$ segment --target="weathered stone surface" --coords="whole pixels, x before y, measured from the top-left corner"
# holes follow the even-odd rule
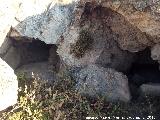
[[[0,35],[0,54],[4,54],[4,53],[10,44],[7,39],[5,39],[6,36],[9,31],[8,35],[16,38],[20,37],[24,37],[38,38],[41,40],[45,41],[47,43],[56,43],[57,40],[67,28],[71,21],[72,16],[72,12],[75,4],[75,0],[62,0],[64,1],[47,0],[43,1],[39,0],[17,0],[11,1],[5,0],[1,0],[0,3],[0,28],[1,26]],[[10,29],[11,27],[12,25],[12,29]]]
[[[60,57],[58,55],[56,51],[57,51],[57,46],[56,45],[52,45],[52,46],[49,51],[49,56],[48,60],[49,64],[49,69],[50,71],[54,71],[58,72],[60,68]]]
[[[91,3],[89,6],[92,10],[98,5],[103,7],[112,9],[114,11],[124,17],[124,18],[118,19],[114,19],[114,14],[111,18],[111,22],[112,20],[114,24],[113,29],[113,31],[119,34],[122,39],[119,39],[119,44],[122,50],[128,50],[132,52],[136,52],[141,50],[145,48],[147,46],[151,46],[156,43],[159,43],[160,22],[159,21],[160,15],[159,6],[160,2],[157,0],[143,1],[145,0],[122,0],[124,1],[118,0],[96,0],[98,1],[92,0],[81,0],[81,6],[87,6],[85,5]],[[85,9],[80,9],[78,13],[79,13],[79,17],[76,18],[81,19],[81,14],[83,14],[84,10]],[[125,19],[126,22],[123,23],[124,19]],[[132,29],[129,28],[132,26]],[[128,27],[129,24],[130,27]],[[112,23],[111,25],[112,28]]]
[[[32,63],[25,65],[22,66],[16,70],[16,74],[25,74],[25,77],[28,79],[33,79],[40,80],[51,81],[55,80],[55,74],[52,73],[54,72],[50,72],[48,68],[49,67],[48,62],[38,62],[36,63]]]
[[[107,68],[99,67],[95,65],[89,65],[89,66],[84,68],[77,73],[76,78],[77,84],[76,88],[79,93],[83,95],[85,95],[89,97],[94,97],[94,98],[98,96],[104,97],[106,101],[121,101],[128,102],[130,99],[131,98],[130,93],[128,86],[128,81],[126,76],[121,73],[118,72],[113,69]]]
[[[112,31],[119,35],[118,42],[122,50],[128,50],[132,52],[136,52],[145,48],[146,47],[151,45],[158,41],[158,29],[159,23],[156,19],[158,15],[153,15],[153,13],[157,13],[157,9],[152,4],[157,5],[160,3],[155,3],[155,4],[151,2],[145,3],[142,1],[138,2],[138,1],[111,1],[102,1],[98,0],[98,1],[91,0],[83,1],[85,0],[80,0],[79,4],[73,0],[70,0],[68,5],[64,0],[62,3],[57,2],[53,2],[51,5],[49,1],[44,2],[45,5],[41,5],[40,3],[27,2],[31,9],[31,10],[35,9],[35,13],[31,15],[30,11],[26,12],[26,6],[24,1],[20,7],[19,12],[17,16],[16,15],[17,19],[21,21],[15,28],[19,36],[24,36],[38,38],[43,41],[47,43],[57,44],[57,41],[64,32],[68,30],[70,24],[76,17],[76,21],[81,19],[83,13],[86,12],[86,7],[91,13],[99,4],[103,7],[112,9],[115,13],[110,15],[110,9],[109,12],[103,11],[103,15],[104,13],[107,15],[105,21],[107,21],[109,26],[111,26]],[[32,17],[26,17],[26,19],[22,19],[22,14],[25,12]],[[153,9],[149,12],[143,10],[150,5]],[[44,13],[44,6],[48,4],[48,8]],[[39,11],[42,11],[37,13],[38,9],[38,5],[43,7]],[[75,6],[82,6],[78,8],[74,11]],[[92,3],[87,7],[88,1]],[[138,5],[142,5],[139,8]],[[94,17],[94,15],[91,16]]]
[[[153,46],[151,50],[151,56],[153,60],[155,60],[160,61],[160,44],[157,44]]]
[[[12,9],[9,11],[13,11],[10,18],[14,19],[14,22],[10,22],[10,26],[13,25],[17,31],[19,35],[24,36],[38,38],[48,43],[56,43],[57,40],[63,33],[67,29],[74,17],[81,20],[81,13],[82,15],[85,9],[85,5],[89,11],[95,9],[98,5],[109,8],[113,10],[123,16],[125,18],[117,17],[116,19],[112,16],[114,19],[108,21],[113,21],[111,25],[112,27],[113,32],[119,33],[122,38],[118,40],[121,48],[124,50],[128,50],[134,52],[144,49],[147,46],[149,46],[154,43],[158,43],[159,41],[158,36],[159,38],[159,28],[160,24],[159,20],[159,7],[160,2],[158,0],[150,1],[138,0],[140,1],[134,0],[126,0],[122,1],[118,0],[114,1],[110,0],[106,1],[107,0],[80,0],[79,4],[75,3],[78,0],[58,1],[48,0],[41,2],[38,0],[34,0],[22,1],[20,2],[17,0],[17,4],[15,1],[13,5],[11,1],[7,4],[16,9]],[[74,15],[73,13],[75,5],[79,10]],[[86,6],[89,1],[93,5]],[[19,7],[15,7],[18,3]],[[6,16],[7,20],[11,20]],[[3,3],[8,1],[2,1]],[[116,29],[120,27],[122,29]],[[6,6],[1,7],[7,8]],[[9,23],[4,20],[7,24]],[[6,31],[10,30],[8,28]],[[4,14],[9,15],[11,14]],[[129,28],[132,27],[132,29]],[[127,33],[130,32],[130,34]]]
[[[151,57],[155,60],[160,61],[160,53],[159,55],[160,47],[159,43],[160,41],[160,13],[159,8],[160,2],[157,0],[143,1],[145,0],[122,0],[124,1],[116,0],[80,0],[79,4],[76,0],[63,0],[62,2],[50,0],[46,0],[42,2],[39,0],[16,0],[16,1],[0,0],[0,28],[1,26],[0,35],[0,56],[3,56],[4,60],[9,63],[11,67],[16,68],[21,64],[27,64],[31,62],[45,61],[47,59],[51,65],[51,69],[55,69],[59,68],[58,62],[59,57],[57,56],[54,48],[50,50],[50,56],[48,60],[49,53],[48,50],[40,52],[43,48],[38,49],[34,49],[35,46],[30,45],[29,43],[21,44],[19,49],[16,45],[11,47],[12,43],[5,37],[11,26],[13,27],[8,35],[15,38],[13,39],[22,40],[19,38],[37,38],[48,44],[59,44],[58,53],[63,61],[69,66],[83,67],[89,64],[96,64],[102,67],[114,68],[118,71],[125,71],[129,69],[134,59],[134,52],[142,51],[147,47],[152,47],[151,52]],[[80,44],[80,46],[76,46],[82,56],[78,58],[72,50],[78,42],[81,30],[87,31],[93,41],[88,43],[88,39],[83,43],[90,46],[86,49],[83,48],[87,45]],[[113,75],[112,69],[108,69],[106,73],[107,75],[110,70]],[[20,53],[21,62],[19,64],[19,53]],[[35,67],[39,74],[43,73],[38,71],[38,67]],[[136,75],[132,78],[140,79]]]
[[[119,42],[117,42],[122,40],[126,41],[133,38],[133,37],[128,31],[130,30],[132,32],[136,31],[137,29],[130,27],[132,26],[126,25],[127,21],[125,21],[123,17],[122,17],[116,13],[109,9],[102,8],[100,7],[101,8],[96,8],[89,14],[85,11],[81,17],[81,18],[77,24],[76,22],[64,36],[64,40],[61,41],[59,46],[58,53],[67,64],[67,65],[72,66],[84,66],[88,64],[93,64],[95,63],[100,65],[104,67],[110,67],[120,71],[124,71],[128,69],[132,63],[134,59],[134,54],[130,53],[127,51],[122,50],[119,46]],[[86,38],[86,40],[79,39],[79,36],[81,36],[81,31],[86,31],[90,36],[93,41],[93,43],[89,42],[90,46],[90,48],[86,50],[86,47],[82,48],[83,47],[83,43],[88,42]],[[81,51],[77,52],[77,49],[76,52],[78,53],[71,53],[72,48],[73,50],[73,45],[78,43],[80,41],[85,41],[80,43],[82,43],[82,44],[75,46],[77,47],[76,49],[80,48]],[[80,57],[78,58],[74,55],[82,52],[84,52],[84,54]],[[118,25],[123,23],[124,29]],[[125,42],[123,43],[127,44],[129,43]],[[135,43],[136,42],[131,43],[134,45]],[[112,29],[113,26],[115,30]],[[122,19],[122,21],[120,20],[118,19]],[[127,37],[125,38],[123,39],[123,37]],[[82,39],[85,39],[85,35],[84,38]],[[142,49],[141,47],[138,48]],[[130,50],[132,49],[131,47]]]
[[[144,84],[140,87],[141,93],[141,95],[145,96],[146,95],[156,96],[160,96],[160,84],[154,84],[156,83],[152,84]]]
[[[126,19],[128,21],[134,26],[138,28],[143,32],[150,36],[155,37],[155,39],[148,39],[155,43],[159,42],[159,39],[157,39],[157,37],[159,38],[160,27],[159,28],[160,23],[159,19],[160,17],[159,4],[160,4],[159,0],[151,0],[147,1],[141,0],[128,0],[120,1],[121,0],[111,1],[113,0],[106,1],[105,0],[101,2],[102,6],[111,8],[112,9],[124,16]],[[144,40],[143,42],[146,42],[144,43],[148,42]]]
[[[17,21],[21,22],[22,21],[27,18],[27,17],[32,16],[43,13],[44,12],[48,10],[50,10],[48,9],[54,6],[54,5],[59,4],[63,6],[64,5],[72,3],[75,0],[61,0],[63,1],[55,0],[47,0],[43,1],[39,0],[31,0],[25,1],[27,0],[21,0],[19,3],[18,11],[15,17],[16,17]]]
[[[17,48],[16,48],[12,46],[11,46],[3,58],[3,60],[9,64],[11,68],[15,70],[18,66],[19,68],[19,66],[21,62],[21,57],[19,53],[18,52]]]
[[[112,31],[116,33],[120,37],[117,40],[121,49],[130,51],[135,52],[142,50],[147,47],[159,42],[159,27],[160,22],[158,21],[159,17],[159,1],[147,1],[139,0],[141,1],[133,0],[126,0],[122,1],[118,0],[114,1],[110,0],[106,1],[107,0],[80,0],[79,4],[76,0],[62,1],[63,2],[48,0],[44,2],[39,2],[39,0],[32,1],[31,0],[27,1],[24,1],[19,4],[19,8],[17,13],[15,17],[16,19],[14,24],[14,28],[17,32],[15,35],[14,31],[11,35],[16,36],[16,35],[20,36],[24,36],[38,38],[43,41],[47,43],[51,43],[56,44],[60,36],[66,31],[68,31],[71,22],[75,19],[76,22],[82,18],[82,14],[88,11],[88,14],[92,13],[92,19],[94,16],[94,9],[100,6],[104,8],[110,8],[106,11],[102,11],[106,14],[106,19],[104,19],[108,24],[111,28]],[[77,6],[76,10],[74,11],[75,6]],[[17,21],[21,22],[16,25]],[[101,10],[98,11],[101,12]]]
[[[45,1],[44,4],[49,6],[44,9],[44,7],[41,8],[41,6],[45,6],[43,4],[43,2],[37,1],[39,3],[29,2],[27,1],[29,8],[26,9],[25,1],[21,4],[22,8],[20,8],[20,14],[27,12],[28,14],[28,16],[23,20],[20,19],[21,22],[16,26],[14,28],[14,32],[11,32],[10,36],[15,37],[15,35],[20,36],[24,36],[32,38],[37,38],[43,41],[48,44],[56,44],[57,41],[61,35],[65,32],[72,20],[74,16],[73,17],[73,12],[75,5],[75,4],[74,0],[69,0],[67,4],[65,1],[61,2],[49,0],[50,1]],[[38,14],[30,15],[32,13],[29,9],[29,12],[26,11],[30,8],[31,8],[31,10],[35,11],[34,9],[42,11]]]
[[[0,60],[0,111],[6,109],[6,108],[15,104],[16,104],[18,96],[17,93],[18,95],[18,83],[16,75],[14,73],[13,69],[5,62],[1,59]]]

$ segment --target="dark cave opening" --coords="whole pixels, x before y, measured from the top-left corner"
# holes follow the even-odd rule
[[[24,65],[30,63],[41,62],[48,61],[49,55],[49,51],[52,46],[53,45],[48,45],[44,42],[39,40],[34,40],[34,38],[31,42],[27,42],[22,40],[23,41],[18,41],[12,40],[13,42],[13,46],[17,48],[17,51],[20,56],[21,60],[21,61],[20,65]]]
[[[160,76],[159,65],[157,61],[152,60],[150,52],[150,49],[148,48],[144,50],[137,53],[136,56],[135,61],[132,65],[130,69],[127,74],[129,81],[130,82],[138,86],[139,86],[145,83],[160,83]]]
[[[18,76],[23,74],[24,75],[26,79],[31,80],[35,80],[33,79],[40,80],[44,80],[52,83],[56,79],[56,74],[59,70],[60,66],[60,58],[58,54],[57,53],[57,45],[53,44],[47,44],[44,42],[38,39],[30,38],[25,38],[23,37],[19,39],[18,40],[13,38],[8,38],[9,47],[8,48],[6,51],[7,52],[0,57],[14,70],[14,73]]]
[[[58,46],[50,44],[46,44],[46,43],[37,39],[31,39],[23,38],[19,40],[15,40],[14,38],[9,38],[9,41],[11,41],[11,45],[6,54],[2,56],[2,59],[8,63],[14,70],[24,65],[32,63],[43,62],[49,62],[50,56],[53,56],[53,55],[50,55],[53,53],[56,58],[58,59],[56,52]],[[51,49],[52,47],[52,51]]]
[[[136,57],[134,62],[133,63],[131,67],[127,72],[128,73],[125,73],[127,76],[128,77],[130,90],[134,100],[135,97],[136,99],[138,95],[139,97],[139,88],[142,84],[153,83],[160,83],[160,74],[159,65],[157,61],[152,60],[151,55],[150,48],[147,48],[144,50],[136,53]]]

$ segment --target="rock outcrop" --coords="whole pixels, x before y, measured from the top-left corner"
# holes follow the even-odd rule
[[[127,21],[126,24],[130,23],[132,25],[128,25],[136,29],[136,28],[139,29],[138,31],[133,29],[130,29],[126,28],[122,23],[121,25],[122,18],[121,20],[119,19],[114,22],[114,19],[113,22],[116,23],[116,22],[119,23],[114,25],[118,27],[112,27],[115,28],[120,28],[120,30],[118,29],[112,29],[116,32],[120,32],[124,38],[124,35],[124,34],[130,32],[130,35],[126,35],[125,37],[129,37],[131,39],[127,39],[123,38],[123,39],[119,41],[119,42],[121,49],[126,50],[128,50],[132,52],[136,52],[143,49],[143,48],[147,46],[151,46],[156,43],[159,43],[159,23],[160,25],[159,19],[160,15],[159,6],[160,3],[159,0],[152,0],[148,1],[140,0],[122,0],[124,1],[118,0],[115,1],[111,0],[107,0],[109,1],[103,0],[99,1],[91,0],[86,0],[88,1],[84,1],[80,4],[83,4],[85,7],[86,2],[90,2],[93,4],[94,2],[94,6],[93,7],[97,5],[101,5],[102,7],[109,8],[123,16],[126,21]],[[125,28],[127,32],[123,33]]]
[[[88,23],[93,22],[96,17],[97,19],[98,13],[101,18],[102,26],[109,26],[111,31],[118,37],[117,42],[119,47],[123,50],[127,50],[131,52],[137,52],[144,49],[149,46],[153,46],[155,43],[159,43],[159,20],[158,22],[159,16],[159,9],[158,5],[160,4],[159,1],[147,1],[139,0],[141,1],[131,0],[126,0],[122,1],[118,0],[114,1],[110,0],[106,1],[107,0],[79,0],[81,1],[72,0],[60,2],[50,0],[43,3],[38,2],[28,1],[27,3],[24,1],[20,3],[18,11],[15,16],[16,20],[20,22],[16,26],[14,21],[14,27],[10,35],[14,37],[21,36],[29,37],[34,38],[38,38],[43,41],[47,43],[58,44],[58,40],[62,38],[66,38],[66,35],[62,36],[64,32],[69,33],[73,32],[69,32],[71,23],[79,23],[85,19],[82,18],[86,18]],[[29,6],[30,10],[26,9]],[[26,12],[25,16],[22,15]],[[29,12],[33,10],[35,12]],[[101,10],[100,6],[103,8]]]
[[[130,93],[128,86],[128,80],[126,76],[121,73],[118,72],[113,69],[107,68],[99,67],[95,65],[89,65],[78,72],[76,76],[77,85],[76,86],[77,91],[81,94],[90,97],[102,97],[107,101],[119,101],[128,102],[130,99],[131,98]]]
[[[92,12],[92,19],[94,16],[95,7],[97,10],[97,6],[101,6],[110,12],[100,11],[104,14],[105,12],[105,17],[104,21],[107,22],[113,32],[115,32],[119,37],[118,42],[121,49],[130,51],[131,52],[137,52],[147,47],[159,42],[159,20],[158,22],[159,14],[159,8],[158,10],[159,1],[147,1],[139,0],[141,1],[131,0],[126,0],[122,1],[118,0],[114,1],[110,0],[106,1],[107,0],[80,0],[79,2],[70,0],[67,5],[65,1],[61,2],[54,2],[46,1],[43,6],[39,3],[28,2],[31,10],[36,9],[33,15],[28,11],[26,11],[26,7],[25,2],[21,5],[17,16],[15,17],[21,22],[14,27],[14,31],[10,36],[22,36],[38,38],[43,41],[47,43],[57,44],[57,41],[64,32],[67,31],[70,25],[74,21],[79,21],[86,13],[90,16]],[[33,17],[26,17],[23,20],[22,14],[26,12],[28,15]],[[39,10],[40,12],[38,14],[38,5],[43,7]],[[44,6],[47,6],[46,11],[44,11]]]
[[[151,56],[153,60],[160,62],[160,17],[160,4],[159,0],[152,0],[148,1],[140,0],[61,0],[63,1],[55,0],[47,0],[42,2],[39,0],[16,0],[12,1],[4,0],[0,0],[0,28],[1,26],[0,35],[0,57],[4,60],[2,63],[6,65],[5,60],[13,69],[19,68],[18,71],[23,71],[27,73],[28,77],[31,77],[31,72],[39,74],[41,79],[48,79],[50,80],[55,77],[43,69],[43,68],[58,72],[62,60],[64,64],[72,68],[80,67],[81,69],[76,79],[78,80],[77,89],[80,93],[88,94],[90,96],[100,95],[109,98],[110,101],[115,101],[119,100],[128,102],[130,99],[130,94],[128,88],[128,82],[127,77],[120,72],[127,73],[134,64],[151,64],[146,60],[145,54],[138,56],[143,58],[136,62],[135,61],[138,52],[145,50],[147,47],[151,52]],[[7,66],[11,74],[9,77],[5,78],[6,67],[2,66],[2,72],[3,73],[1,82],[5,84],[4,79],[11,79],[14,74],[12,69]],[[132,79],[137,80],[139,85],[141,85],[144,78],[134,72]],[[87,83],[90,89],[81,88],[80,84],[84,84]],[[10,90],[13,86],[6,90]],[[94,91],[90,91],[93,87]],[[16,98],[16,91],[14,94]]]
[[[20,19],[20,23],[16,25],[12,31],[11,30],[10,36],[14,37],[18,37],[23,36],[31,38],[38,38],[38,39],[43,41],[48,44],[56,44],[59,38],[68,28],[70,24],[74,17],[73,10],[74,12],[75,2],[71,0],[69,0],[65,5],[65,1],[61,2],[57,2],[50,0],[50,2],[48,1],[44,3],[49,5],[44,9],[43,7],[39,6],[38,7],[39,3],[29,3],[29,6],[32,6],[31,9],[34,9],[34,6],[36,10],[40,9],[41,12],[33,15],[29,16],[31,13],[23,20]],[[20,14],[24,13],[22,12],[27,12],[25,4],[25,2],[21,4],[22,8],[20,8]]]
[[[72,19],[73,15],[72,13],[75,5],[75,1],[73,0],[67,0],[59,1],[47,0],[42,2],[39,0],[27,0],[29,1],[21,0],[23,1],[18,0],[14,1],[2,0],[0,3],[1,12],[0,17],[0,28],[1,26],[0,35],[0,54],[1,58],[3,56],[9,51],[9,52],[5,60],[7,61],[10,56],[13,56],[12,60],[17,61],[16,63],[12,63],[13,68],[17,67],[19,63],[17,62],[19,61],[16,56],[19,56],[15,53],[17,53],[14,48],[10,49],[12,45],[12,43],[8,37],[12,37],[13,38],[20,41],[26,39],[29,41],[34,38],[39,38],[39,40],[45,41],[47,44],[51,43],[55,44],[57,40],[63,33],[68,27]],[[9,54],[12,52],[12,55]]]
[[[149,83],[151,84],[144,84],[140,87],[141,95],[144,96],[148,95],[151,96],[160,96],[160,84],[153,84]]]
[[[15,104],[16,104],[18,97],[18,83],[16,75],[14,74],[14,70],[4,61],[1,59],[0,60],[0,111],[6,109],[6,108],[11,106]]]
[[[76,20],[76,22],[70,29],[64,36],[64,40],[60,43],[60,45],[58,49],[58,53],[66,63],[67,65],[72,66],[84,66],[88,64],[96,64],[100,65],[104,67],[109,67],[114,68],[119,71],[125,71],[130,68],[131,65],[134,59],[134,54],[131,53],[127,51],[123,50],[119,47],[119,41],[125,41],[133,38],[133,36],[128,35],[132,32],[137,31],[141,34],[140,31],[137,29],[133,27],[128,23],[130,25],[127,25],[127,22],[122,16],[107,8],[103,8],[100,6],[92,10],[89,14],[84,9],[84,12],[81,17],[78,24]],[[118,25],[120,25],[124,26],[124,30],[123,28]],[[142,36],[141,39],[145,39]],[[127,31],[129,31],[130,28],[130,32]],[[113,29],[114,26],[114,31]],[[140,38],[141,35],[139,37]]]
[[[11,33],[11,36],[23,36],[27,37],[38,38],[43,41],[47,43],[57,44],[57,41],[64,32],[67,31],[70,25],[73,21],[77,21],[82,20],[82,17],[85,17],[84,14],[93,15],[89,17],[93,20],[95,8],[97,9],[99,5],[100,6],[107,9],[107,12],[99,10],[106,18],[104,19],[110,27],[112,31],[116,33],[119,37],[117,41],[121,49],[130,51],[131,52],[137,52],[144,49],[148,46],[151,46],[156,43],[159,43],[159,23],[160,25],[159,18],[159,7],[160,2],[157,0],[153,1],[133,0],[126,0],[122,1],[118,0],[114,1],[110,0],[106,1],[107,0],[80,0],[79,2],[75,0],[64,1],[60,2],[49,0],[42,3],[37,0],[33,1],[29,0],[29,1],[16,2],[13,3],[20,6],[16,9],[10,10],[15,11],[10,18],[15,19],[10,22],[14,29]],[[13,7],[12,3],[10,6]],[[10,30],[8,28],[6,31]]]

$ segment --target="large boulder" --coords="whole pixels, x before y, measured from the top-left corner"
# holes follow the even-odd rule
[[[18,83],[16,75],[14,74],[14,70],[4,61],[1,59],[0,60],[0,111],[6,109],[6,108],[15,104],[16,104],[18,96]]]
[[[11,32],[11,36],[15,37],[16,36],[22,36],[38,38],[43,41],[47,43],[57,44],[57,40],[62,36],[64,32],[69,30],[69,27],[73,21],[82,20],[82,18],[89,18],[93,19],[95,12],[93,12],[96,8],[99,12],[99,16],[102,13],[106,19],[101,20],[107,21],[106,24],[110,26],[111,30],[119,36],[118,42],[121,49],[130,51],[131,52],[137,52],[147,47],[159,42],[159,21],[156,19],[159,19],[159,13],[158,8],[159,2],[145,2],[142,0],[138,1],[134,0],[129,0],[131,1],[126,0],[122,1],[118,0],[114,1],[110,0],[106,1],[96,0],[98,1],[92,0],[81,0],[78,3],[77,0],[69,0],[68,2],[64,1],[63,2],[48,0],[43,3],[39,2],[27,1],[28,2],[23,1],[20,5],[19,10],[16,16],[16,20],[20,22],[15,26],[13,32]],[[101,6],[106,9],[100,10],[98,6]],[[92,16],[84,16],[86,13]],[[105,27],[107,25],[101,24]],[[31,10],[28,10],[28,6],[29,8]]]
[[[39,0],[27,0],[29,1],[21,0],[16,0],[12,1],[6,0],[1,0],[0,3],[0,28],[1,26],[0,35],[0,57],[1,57],[14,69],[15,69],[21,65],[29,62],[33,62],[37,61],[37,59],[41,58],[47,54],[47,53],[42,52],[44,53],[37,52],[35,56],[33,48],[34,47],[30,48],[29,44],[29,49],[26,49],[26,43],[23,42],[24,39],[28,41],[29,43],[32,38],[38,38],[43,41],[47,43],[56,43],[56,41],[59,37],[67,28],[71,21],[72,16],[72,12],[75,4],[73,0],[67,0],[59,1],[47,0],[42,2]],[[24,43],[24,45],[22,44],[21,47],[13,45],[13,36],[15,40],[23,41],[21,43]],[[39,57],[39,53],[41,54]]]
[[[109,25],[112,31],[118,35],[120,39],[117,39],[120,49],[127,50],[132,52],[136,52],[141,50],[156,43],[159,43],[159,28],[160,24],[159,20],[160,16],[159,6],[160,2],[156,0],[155,1],[133,0],[122,0],[124,1],[116,0],[117,1],[109,0],[70,0],[58,1],[48,0],[41,2],[38,0],[18,1],[18,0],[11,2],[5,1],[3,0],[1,6],[6,9],[0,13],[4,13],[1,18],[2,22],[1,28],[4,30],[1,31],[6,31],[4,35],[2,40],[4,40],[4,37],[9,30],[9,29],[12,24],[13,28],[11,31],[11,36],[15,37],[20,36],[32,37],[37,38],[48,43],[56,44],[60,36],[66,31],[68,31],[69,26],[72,21],[83,20],[80,18],[86,18],[90,17],[92,20],[95,15],[95,7],[99,11],[98,14],[103,14],[105,18],[104,21],[107,21],[107,25]],[[100,6],[106,9],[106,11],[98,9]],[[82,16],[86,13],[93,16]],[[11,11],[7,15],[6,11]],[[3,26],[7,24],[8,27]],[[106,26],[103,23],[102,26]]]
[[[128,50],[132,52],[138,51],[141,49],[142,49],[147,46],[151,46],[155,44],[160,42],[160,38],[159,40],[160,34],[159,35],[160,29],[160,20],[159,22],[160,16],[160,11],[159,7],[160,5],[160,1],[158,0],[97,0],[96,3],[97,4],[101,5],[106,8],[106,7],[111,9],[123,16],[130,24],[136,28],[138,28],[142,33],[140,36],[140,32],[131,32],[127,27],[126,31],[129,31],[131,36],[133,35],[132,39],[124,39],[124,43],[123,40],[123,39],[119,41],[121,49],[126,50]],[[120,26],[119,29],[123,31],[121,33],[125,32],[122,29],[124,28],[122,24],[122,27],[121,24],[117,24],[114,26]],[[83,3],[84,4],[86,4],[86,2],[95,2],[95,0],[88,0]],[[144,39],[140,39],[143,35]],[[119,20],[116,22],[119,23]]]
[[[111,31],[115,33],[118,37],[117,41],[120,48],[124,50],[127,50],[131,52],[137,52],[144,49],[149,46],[151,46],[156,43],[159,43],[159,26],[160,22],[158,20],[160,16],[159,7],[160,1],[128,0],[121,1],[119,0],[114,1],[110,0],[106,1],[107,0],[81,0],[55,1],[49,0],[42,2],[38,0],[34,1],[30,0],[28,1],[23,1],[19,4],[18,11],[14,17],[15,17],[13,28],[9,34],[14,37],[21,36],[29,37],[34,38],[38,38],[43,41],[47,43],[57,44],[57,40],[61,38],[64,32],[70,30],[70,26],[75,20],[75,23],[79,23],[79,20],[84,22],[84,18],[87,19],[88,24],[91,19],[94,23],[93,19],[97,17],[97,13],[103,22],[102,26],[109,26]]]
[[[97,64],[101,66],[106,67],[114,68],[119,71],[125,71],[129,69],[134,59],[134,54],[131,53],[127,51],[123,50],[119,47],[119,41],[123,40],[124,44],[128,44],[126,41],[133,38],[133,36],[129,34],[131,33],[129,32],[135,32],[139,33],[139,38],[144,39],[146,38],[140,36],[142,35],[143,36],[139,30],[133,27],[120,15],[111,10],[111,9],[99,7],[96,7],[95,9],[87,11],[88,10],[84,10],[84,12],[80,18],[81,18],[79,21],[77,17],[72,27],[71,25],[69,32],[68,30],[64,35],[64,38],[60,41],[60,45],[57,51],[65,63],[69,66],[84,66],[90,64]],[[119,26],[119,24],[123,25],[123,28]],[[136,43],[134,42],[133,42],[129,45],[134,44]],[[113,26],[115,31],[113,31],[112,27]],[[139,49],[143,49],[145,47],[143,47]],[[137,38],[136,41],[138,40]]]
[[[59,38],[66,30],[74,17],[73,10],[74,12],[75,2],[73,2],[77,0],[62,1],[61,2],[57,1],[50,0],[46,1],[40,2],[40,0],[37,0],[37,2],[27,1],[23,1],[20,7],[19,12],[16,17],[20,22],[10,31],[10,36],[15,37],[21,37],[23,36],[31,38],[37,38],[43,41],[48,44],[56,44],[56,43]],[[27,12],[27,15],[25,19],[22,19],[22,14],[26,15]]]
[[[106,22],[108,26],[110,26],[111,30],[119,36],[118,42],[121,49],[130,51],[131,52],[137,52],[144,49],[148,46],[152,46],[154,44],[159,42],[159,26],[160,22],[158,21],[159,17],[159,10],[158,5],[159,7],[159,2],[152,1],[152,2],[140,0],[141,1],[133,0],[126,0],[122,1],[118,0],[114,1],[110,0],[107,1],[103,0],[96,0],[98,1],[92,0],[81,0],[80,4],[79,5],[80,7],[76,10],[75,14],[76,18],[76,23],[78,19],[79,20],[82,20],[82,18],[88,18],[87,16],[83,16],[86,12],[89,16],[90,15],[89,19],[93,19],[94,16],[95,18],[95,12],[93,12],[96,8],[98,11],[98,13],[101,17],[100,13],[101,14],[105,15],[101,18],[105,17],[104,21]],[[102,7],[103,8],[102,10],[98,9]],[[104,24],[101,25],[104,26]],[[103,10],[106,9],[105,11]]]
[[[0,3],[0,29],[1,27],[0,34],[0,56],[3,56],[7,52],[10,47],[11,43],[9,39],[8,41],[8,36],[10,37],[14,37],[15,39],[20,40],[25,37],[28,38],[38,38],[43,41],[47,43],[56,43],[57,40],[67,28],[71,21],[72,16],[72,12],[74,8],[76,0],[66,0],[60,1],[46,0],[42,2],[41,0],[26,0],[28,1],[22,0],[16,0],[12,1],[6,0],[1,0]],[[16,66],[17,63],[16,63],[12,66]]]
[[[75,78],[76,78],[77,83],[76,88],[79,93],[86,96],[95,98],[99,97],[103,97],[106,101],[118,102],[117,101],[129,102],[131,97],[128,85],[128,80],[126,76],[121,73],[114,70],[115,69],[99,67],[95,65],[90,65],[82,69],[77,73]]]

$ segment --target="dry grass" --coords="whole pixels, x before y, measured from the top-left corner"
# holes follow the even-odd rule
[[[98,100],[92,99],[88,99],[80,95],[74,91],[73,86],[75,86],[75,82],[74,81],[71,77],[66,71],[63,71],[59,73],[59,81],[54,82],[54,85],[47,82],[42,81],[30,80],[28,81],[23,74],[19,76],[19,97],[18,104],[13,107],[13,109],[7,112],[3,113],[3,115],[0,119],[3,120],[84,120],[88,116],[93,116],[97,117],[104,116],[102,117],[109,116],[122,116],[120,117],[131,116],[133,117],[138,116],[144,116],[153,115],[158,116],[160,109],[160,98],[156,98],[146,97],[146,99],[142,99],[128,104],[120,103],[108,103],[104,102],[102,98],[96,99]]]

